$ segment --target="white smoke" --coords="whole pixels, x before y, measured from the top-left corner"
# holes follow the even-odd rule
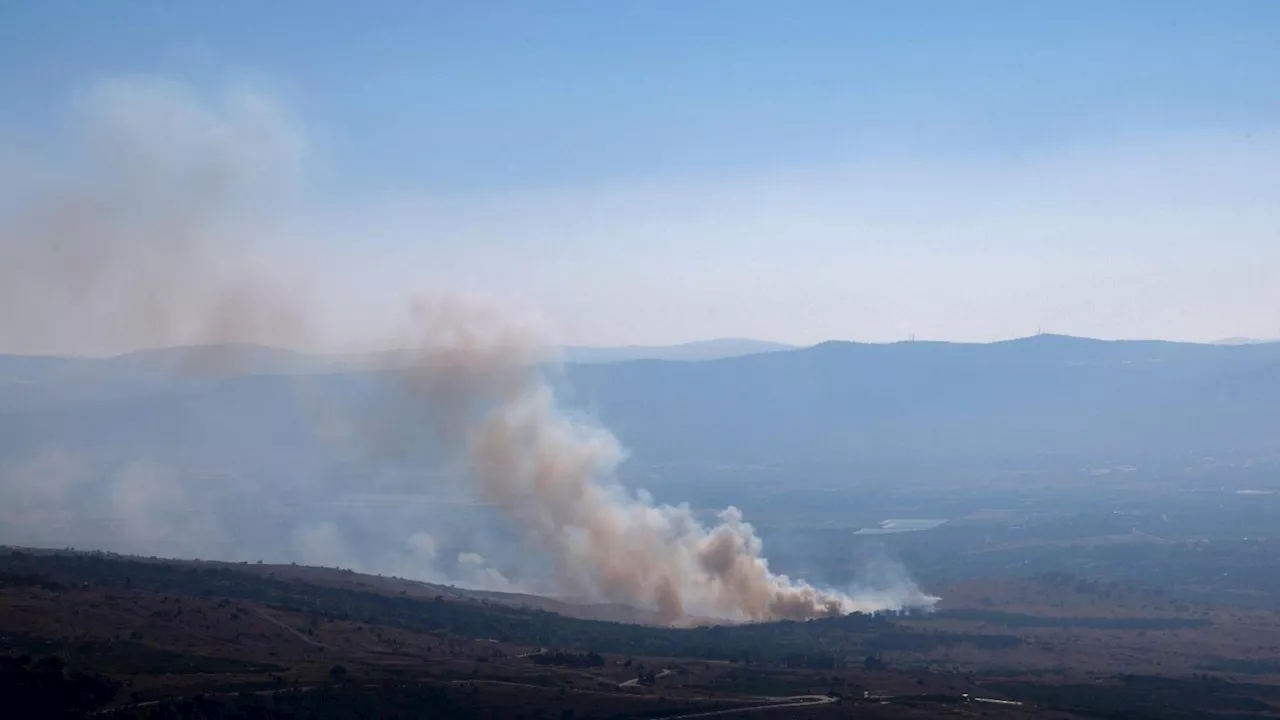
[[[696,520],[689,506],[655,505],[646,493],[631,494],[617,482],[615,471],[624,454],[612,433],[562,410],[538,368],[537,344],[514,329],[487,324],[483,338],[476,335],[473,315],[450,313],[430,326],[450,339],[448,347],[426,349],[413,369],[404,371],[404,383],[431,408],[444,409],[435,428],[447,447],[465,448],[476,490],[552,554],[558,575],[569,591],[650,608],[672,623],[691,615],[738,621],[794,619],[930,605],[936,600],[922,593],[905,577],[890,591],[858,596],[820,588],[771,572],[759,537],[735,507],[720,513],[720,524],[708,528]]]
[[[181,85],[149,81],[115,81],[96,86],[79,107],[81,161],[72,165],[73,180],[30,189],[31,211],[2,219],[0,242],[0,340],[7,349],[122,351],[141,347],[252,342],[289,346],[308,340],[327,322],[324,306],[299,290],[297,265],[271,256],[272,203],[281,202],[300,167],[300,136],[269,101],[252,93],[232,92],[210,105]],[[409,302],[411,320],[396,374],[406,393],[378,429],[393,435],[391,446],[434,442],[465,470],[479,496],[496,506],[516,529],[550,556],[562,591],[650,608],[672,623],[691,615],[737,621],[807,618],[861,611],[891,610],[934,602],[904,576],[891,591],[862,594],[820,589],[771,571],[759,537],[734,507],[721,512],[719,525],[704,526],[687,506],[656,505],[645,493],[631,494],[615,478],[624,451],[610,432],[561,408],[542,371],[549,357],[537,334],[482,306],[428,293]],[[160,466],[134,463],[114,479],[108,502],[128,519],[128,538],[162,547],[164,539],[191,533],[184,509],[201,504]],[[297,528],[293,545],[303,561],[360,568],[361,561],[336,523],[324,521]],[[454,572],[477,586],[510,590],[517,586],[475,552],[461,551]],[[419,528],[385,555],[433,567],[440,561],[436,541]],[[210,536],[219,533],[217,518],[194,526]],[[26,470],[37,473],[57,470],[57,462]],[[49,497],[66,499],[69,494],[54,487]],[[17,497],[6,483],[4,502]],[[352,347],[370,338],[350,338]]]

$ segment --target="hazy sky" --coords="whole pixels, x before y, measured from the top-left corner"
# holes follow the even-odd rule
[[[0,5],[0,190],[10,195],[52,162],[77,97],[106,81],[159,78],[213,117],[248,90],[275,109],[298,141],[297,186],[280,204],[270,256],[322,274],[353,322],[380,302],[415,286],[494,296],[540,314],[566,343],[666,343],[728,335],[788,341],[1005,338],[1045,330],[1079,335],[1211,340],[1232,335],[1280,338],[1280,2],[1064,1],[546,2],[212,2],[46,0]]]

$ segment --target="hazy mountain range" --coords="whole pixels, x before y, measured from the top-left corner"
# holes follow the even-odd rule
[[[1280,342],[1274,339],[1261,339],[1242,337],[1232,337],[1219,340],[1214,344],[1225,345],[1239,345],[1262,344],[1276,342]]]
[[[749,339],[726,338],[664,346],[582,347],[571,346],[564,349],[564,359],[569,362],[585,363],[602,362],[613,362],[644,359],[657,360],[689,361],[721,359],[765,352],[795,349],[796,346],[773,342]]]
[[[1105,341],[1044,335],[988,344],[917,342],[882,344],[831,342],[800,349],[750,341],[728,340],[664,348],[568,349],[569,362],[555,378],[566,405],[590,412],[614,431],[640,463],[785,464],[850,463],[864,458],[1037,455],[1059,453],[1112,459],[1280,453],[1280,343],[1230,345],[1137,341]],[[210,350],[190,348],[144,352],[104,359],[0,356],[0,451],[44,445],[94,449],[114,456],[143,451],[183,457],[307,463],[327,454],[315,431],[317,414],[343,416],[341,408],[366,407],[365,399],[388,391],[376,372],[354,369],[351,358],[313,356],[265,348],[237,348],[238,374],[218,378],[173,370],[199,368]],[[342,418],[359,426],[359,413]]]

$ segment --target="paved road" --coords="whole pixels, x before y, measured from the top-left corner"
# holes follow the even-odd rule
[[[618,684],[619,687],[632,687],[637,686],[640,678],[636,677]],[[664,669],[655,676],[655,680],[675,674],[669,669]]]
[[[550,686],[499,680],[487,680],[483,678],[473,678],[449,681],[453,685],[480,684],[501,685],[515,687],[527,688],[546,692]],[[611,697],[619,697],[633,699],[640,696],[629,693],[621,693],[579,688],[574,688],[571,692],[579,694],[593,695]]]
[[[823,695],[808,695],[802,696],[767,698],[769,703],[765,704],[711,711],[706,711],[674,716],[666,716],[661,720],[691,720],[695,718],[704,718],[751,712],[832,704],[839,700],[835,697]]]

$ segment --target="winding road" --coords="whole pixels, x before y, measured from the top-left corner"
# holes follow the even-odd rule
[[[805,695],[801,696],[762,698],[768,703],[758,705],[710,711],[705,711],[673,716],[666,716],[661,720],[689,720],[693,719],[769,710],[805,707],[837,703],[839,699],[833,696],[821,695]]]
[[[619,683],[618,687],[634,687],[638,685],[639,681],[639,677]],[[669,669],[665,669],[654,676],[655,680],[675,674]]]

